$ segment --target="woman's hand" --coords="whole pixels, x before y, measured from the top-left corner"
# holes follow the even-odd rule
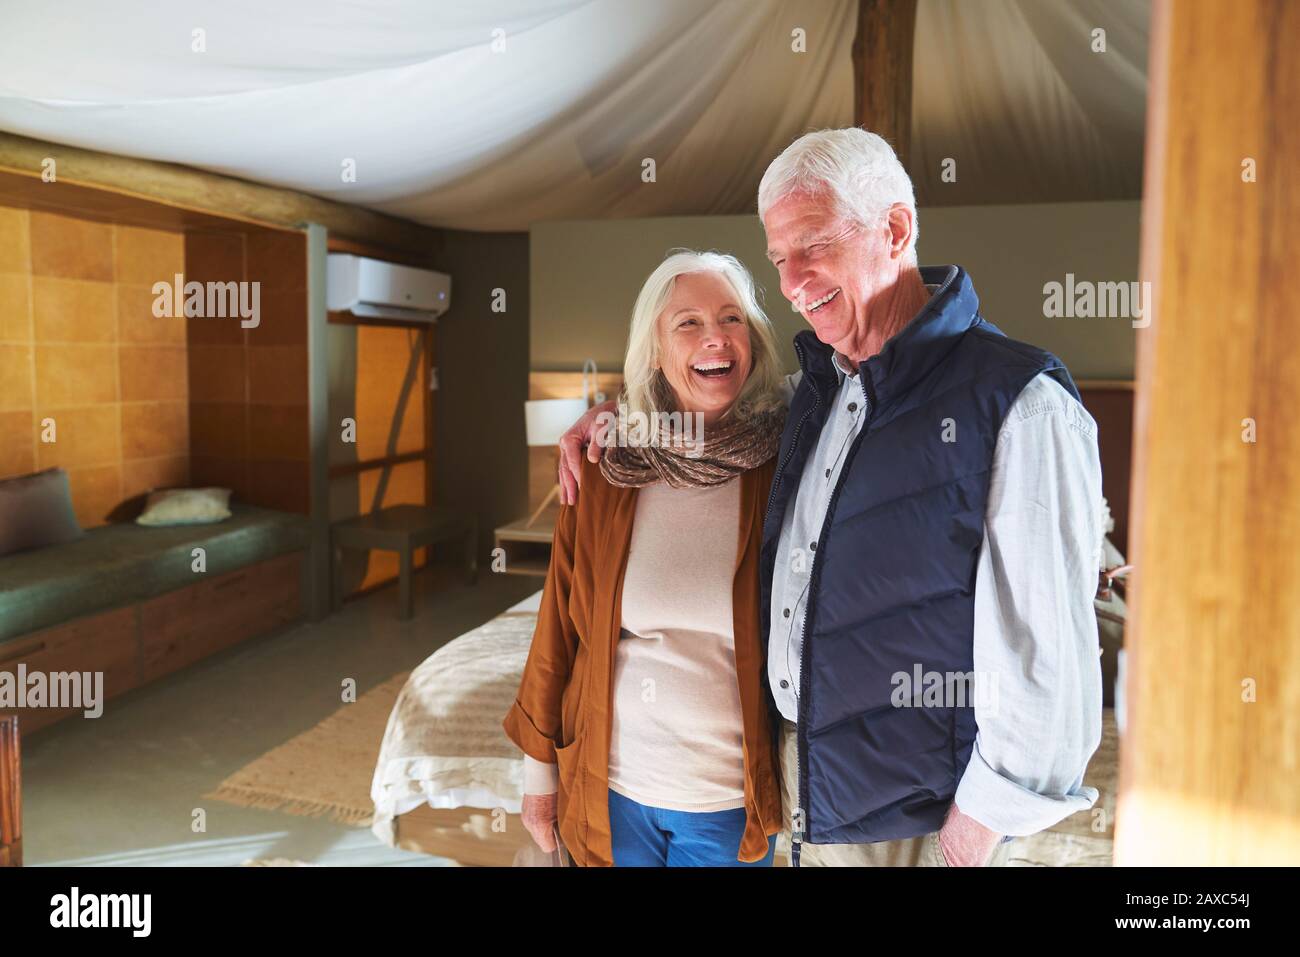
[[[521,809],[521,817],[524,826],[540,849],[544,852],[550,853],[556,851],[556,842],[554,838],[554,829],[557,819],[557,806],[558,794],[554,792],[549,794],[524,794]]]
[[[604,412],[613,413],[617,405],[612,399],[591,408],[561,437],[558,482],[560,486],[560,501],[562,505],[576,505],[580,479],[582,453],[585,446],[588,459],[594,463],[600,462],[608,432],[607,421],[600,418]]]

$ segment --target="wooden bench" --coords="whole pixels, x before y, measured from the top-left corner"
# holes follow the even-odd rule
[[[405,620],[413,616],[412,571],[414,550],[449,540],[463,540],[464,555],[468,568],[468,581],[473,584],[477,577],[477,523],[474,517],[444,508],[413,505],[397,505],[334,523],[331,528],[331,549],[333,558],[334,608],[342,605],[342,550],[348,548],[397,551],[399,557],[400,619]]]
[[[110,700],[241,642],[285,627],[301,618],[309,523],[301,516],[237,504],[230,519],[211,525],[147,528],[128,523],[92,529],[75,542],[0,557],[0,673],[102,672],[104,700]],[[80,708],[30,707],[0,710],[0,715],[19,714],[24,736],[84,711]],[[206,565],[200,570],[194,566],[194,550],[202,547]]]

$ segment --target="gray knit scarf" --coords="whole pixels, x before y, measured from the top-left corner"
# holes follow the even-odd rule
[[[770,411],[749,414],[736,410],[704,429],[702,445],[681,441],[681,435],[673,436],[677,441],[662,441],[647,445],[615,444],[605,450],[600,466],[606,480],[618,487],[642,487],[661,480],[673,488],[718,486],[770,460],[778,451],[787,411],[783,404]],[[619,405],[625,407],[626,397],[621,395]],[[664,403],[660,408],[672,408],[672,403]]]

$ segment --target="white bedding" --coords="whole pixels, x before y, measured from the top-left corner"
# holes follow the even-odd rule
[[[522,794],[523,754],[504,734],[502,723],[517,693],[535,626],[541,591],[481,626],[447,643],[411,672],[390,715],[372,782],[371,795],[376,810],[371,830],[389,845],[395,841],[393,818],[424,804],[434,808],[477,807],[519,813]]]

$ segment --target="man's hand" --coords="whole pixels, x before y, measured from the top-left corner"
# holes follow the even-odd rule
[[[556,846],[553,831],[557,818],[558,794],[553,792],[549,794],[524,794],[521,807],[521,818],[524,826],[540,849],[548,853],[556,851]]]
[[[593,463],[599,462],[606,442],[608,421],[600,418],[604,412],[613,413],[617,405],[612,399],[591,408],[561,437],[558,482],[560,486],[560,501],[562,505],[575,505],[580,484],[581,460],[584,447],[588,458]]]
[[[984,866],[991,857],[1002,836],[961,811],[954,803],[950,808],[939,835],[940,851],[950,866]]]

